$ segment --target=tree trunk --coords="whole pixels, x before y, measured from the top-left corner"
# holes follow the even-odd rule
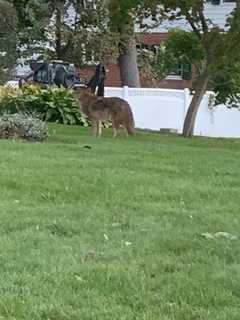
[[[62,33],[61,29],[62,17],[61,11],[58,7],[56,10],[56,23],[55,40],[55,46],[56,56],[58,60],[61,60],[62,58]]]
[[[122,86],[136,87],[140,87],[140,79],[138,67],[137,62],[137,53],[135,37],[133,32],[129,31],[130,28],[131,30],[131,26],[128,26],[122,29],[121,32],[122,38],[119,45],[119,49],[120,53],[118,61],[120,70],[120,74],[121,78]]]
[[[197,113],[203,97],[206,91],[208,82],[208,73],[207,69],[206,69],[196,82],[196,90],[189,107],[186,115],[183,128],[183,132],[182,136],[185,137],[189,137],[189,138],[193,136],[194,129]]]

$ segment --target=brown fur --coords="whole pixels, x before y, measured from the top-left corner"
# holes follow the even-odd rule
[[[96,136],[101,136],[102,130],[102,121],[106,120],[111,119],[114,133],[115,138],[120,125],[126,129],[127,135],[134,135],[134,121],[132,111],[130,106],[127,101],[117,97],[98,97],[94,95],[84,88],[79,91],[75,91],[75,95],[80,103],[83,113],[88,117],[91,122],[93,127],[93,131]]]

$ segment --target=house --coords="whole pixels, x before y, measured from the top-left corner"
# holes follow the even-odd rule
[[[188,23],[183,19],[177,20],[179,21],[166,22],[162,24],[156,28],[150,29],[150,31],[146,33],[140,33],[140,29],[136,28],[136,32],[139,33],[138,37],[138,42],[137,46],[140,47],[150,48],[154,46],[158,46],[166,40],[168,35],[168,30],[175,28],[180,28],[186,30],[190,30]],[[205,14],[208,19],[211,19],[212,23],[218,26],[222,29],[225,30],[226,19],[236,6],[236,0],[209,0],[205,7]],[[192,80],[191,77],[185,75],[183,66],[179,65],[174,72],[165,79],[157,83],[157,87],[179,89],[187,88],[191,88],[192,84]],[[106,81],[106,85],[115,87],[121,86],[121,81],[119,69],[117,65],[109,65],[108,68],[108,72]],[[82,72],[87,79],[92,72],[91,67],[89,67]],[[147,80],[141,79],[141,85],[145,87],[152,86]]]
[[[183,19],[178,19],[180,20],[170,22],[166,21],[157,27],[149,30],[148,32],[142,33],[140,29],[136,25],[136,32],[138,35],[137,40],[138,38],[137,46],[147,48],[158,46],[166,40],[170,29],[179,28],[186,30],[190,30],[188,23]],[[227,18],[236,6],[236,0],[208,0],[205,6],[205,14],[207,18],[211,19],[212,23],[217,25],[224,30]],[[182,65],[179,64],[174,72],[164,79],[156,84],[158,87],[178,89],[191,88],[192,83],[191,75],[186,73]],[[121,80],[119,68],[117,64],[107,65],[107,73],[106,86],[115,87],[121,86]],[[90,63],[89,63],[87,67],[79,71],[81,78],[90,79],[95,69],[95,65]],[[82,0],[87,9],[95,8],[94,0]],[[141,78],[141,85],[145,87],[153,86],[146,80]],[[28,67],[23,64],[23,68],[18,68],[18,74],[25,73]]]

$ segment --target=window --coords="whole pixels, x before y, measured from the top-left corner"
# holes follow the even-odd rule
[[[222,0],[210,0],[212,1],[207,1],[214,5],[219,5],[221,1]]]
[[[96,9],[96,5],[95,0],[82,0],[82,2],[84,9],[90,10],[92,9]]]
[[[192,76],[192,68],[190,63],[186,62],[178,62],[175,67],[166,78],[167,79],[171,80],[172,79],[187,80],[191,80]]]
[[[156,51],[156,47],[158,46],[153,45],[149,45],[141,43],[140,43],[136,45],[137,50],[147,50],[151,51],[155,53]]]
[[[48,82],[48,77],[47,70],[45,69],[40,69],[37,73],[35,77],[36,77],[36,81],[41,82]]]
[[[206,1],[214,5],[219,5],[225,3],[234,3],[237,1],[235,0],[210,0]]]
[[[171,71],[169,75],[170,76],[177,76],[182,78],[183,72],[183,64],[179,62],[174,69],[174,70]]]

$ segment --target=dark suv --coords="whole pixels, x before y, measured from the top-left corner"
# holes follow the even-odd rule
[[[44,61],[42,62],[38,62],[34,61],[30,63],[30,67],[32,71],[30,74],[23,78],[19,80],[20,87],[24,81],[28,81],[31,79],[33,83],[39,83],[43,88],[47,88],[52,85],[57,85],[58,87],[63,86],[66,88],[73,88],[76,84],[80,84],[80,79],[76,71],[74,64],[66,63],[62,61],[58,60],[48,62]]]

